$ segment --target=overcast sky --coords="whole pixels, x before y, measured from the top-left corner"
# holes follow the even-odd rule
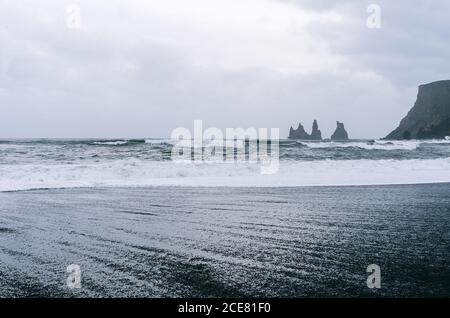
[[[178,126],[192,128],[194,119],[202,119],[207,127],[279,127],[281,136],[287,136],[290,125],[297,126],[299,121],[310,131],[313,119],[317,119],[324,137],[329,137],[334,130],[336,120],[344,121],[351,138],[375,138],[387,135],[414,104],[419,84],[450,78],[450,0],[423,1],[391,0],[386,1],[254,0],[81,0],[70,2],[58,0],[0,0],[0,138],[23,137],[166,137]],[[367,6],[373,2],[381,7],[381,29],[367,28]],[[77,4],[81,10],[79,29],[74,22],[71,4]]]

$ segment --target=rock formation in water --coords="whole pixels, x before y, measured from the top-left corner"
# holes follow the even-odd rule
[[[337,127],[335,131],[331,137],[331,140],[338,141],[344,141],[349,139],[347,131],[345,129],[344,124],[338,121],[337,122]]]
[[[295,139],[308,140],[310,136],[309,135],[305,130],[302,124],[300,122],[297,129],[290,128],[289,139]]]
[[[310,136],[311,139],[314,140],[322,140],[321,132],[318,128],[318,125],[317,120],[314,120],[312,128],[312,132]]]
[[[431,83],[419,86],[417,99],[412,109],[408,112],[407,116],[402,119],[398,128],[391,132],[385,139],[391,139],[395,140],[404,139],[442,139],[450,135],[450,80],[446,80]]]
[[[293,127],[290,127],[289,135],[288,137],[289,139],[310,140],[322,140],[321,133],[322,132],[318,129],[318,125],[316,120],[314,120],[312,128],[312,132],[310,136],[305,130],[302,124],[300,122],[297,129],[293,129]]]

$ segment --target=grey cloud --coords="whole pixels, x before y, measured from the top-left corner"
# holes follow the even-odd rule
[[[0,15],[0,137],[122,137],[169,136],[172,129],[178,126],[191,127],[194,119],[203,119],[208,126],[227,127],[280,127],[282,136],[287,134],[287,129],[301,120],[308,128],[313,119],[318,119],[325,137],[331,134],[337,120],[344,121],[352,137],[380,137],[386,135],[412,105],[418,84],[447,77],[450,70],[445,60],[450,50],[448,22],[444,17],[450,6],[444,1],[436,1],[436,7],[421,3],[413,7],[408,1],[382,1],[383,26],[381,30],[366,29],[365,1],[295,1],[286,2],[316,12],[336,12],[343,16],[341,23],[314,22],[305,27],[310,36],[325,43],[332,54],[342,58],[344,62],[337,68],[307,74],[278,72],[270,68],[250,66],[233,69],[195,65],[181,46],[145,35],[156,30],[122,26],[115,27],[104,22],[111,30],[102,33],[83,30],[78,32],[63,27],[64,15],[58,16],[44,8],[41,14],[33,15],[33,5],[29,7],[9,1]],[[127,32],[137,41],[127,41]],[[64,11],[62,4],[57,10]]]

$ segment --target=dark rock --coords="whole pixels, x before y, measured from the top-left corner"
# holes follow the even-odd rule
[[[414,106],[402,120],[398,128],[391,132],[385,139],[442,139],[450,135],[450,80],[431,83],[419,86],[418,96]]]
[[[331,137],[331,140],[342,141],[348,140],[348,134],[345,129],[344,124],[337,121],[337,127],[335,131]]]
[[[318,128],[318,124],[316,120],[314,120],[312,128],[312,132],[310,136],[311,139],[314,140],[322,140],[321,132]]]
[[[310,136],[305,130],[301,123],[300,122],[297,129],[293,129],[291,126],[288,138],[290,139],[309,140],[322,140],[321,133],[322,132],[318,129],[318,125],[316,120],[315,119],[312,128],[312,132]]]
[[[289,139],[296,139],[307,140],[309,139],[309,135],[308,134],[305,130],[301,123],[300,122],[297,129],[290,128]]]

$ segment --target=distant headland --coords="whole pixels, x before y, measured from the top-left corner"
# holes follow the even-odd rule
[[[319,131],[317,120],[314,120],[312,127],[312,131],[309,135],[305,130],[302,124],[300,122],[297,129],[294,129],[291,125],[288,138],[291,139],[303,140],[307,140],[322,141],[322,135],[320,129]],[[332,135],[330,140],[339,141],[344,141],[349,140],[348,134],[345,128],[343,123],[337,121],[337,126],[335,131]]]
[[[389,134],[383,139],[388,140],[429,139],[448,139],[450,135],[450,80],[443,80],[421,85],[419,86],[417,99],[413,107],[401,121],[398,127]],[[308,134],[300,122],[297,129],[290,127],[288,139],[309,140],[319,141],[323,140],[321,132],[318,126],[317,120],[314,120],[311,134]],[[348,134],[345,129],[344,124],[338,121],[336,129],[330,138],[332,141],[342,141],[349,140]]]
[[[414,106],[401,121],[399,126],[387,136],[384,138],[390,140],[421,139],[442,139],[450,135],[450,80],[445,80],[422,85],[419,86],[418,95]]]

